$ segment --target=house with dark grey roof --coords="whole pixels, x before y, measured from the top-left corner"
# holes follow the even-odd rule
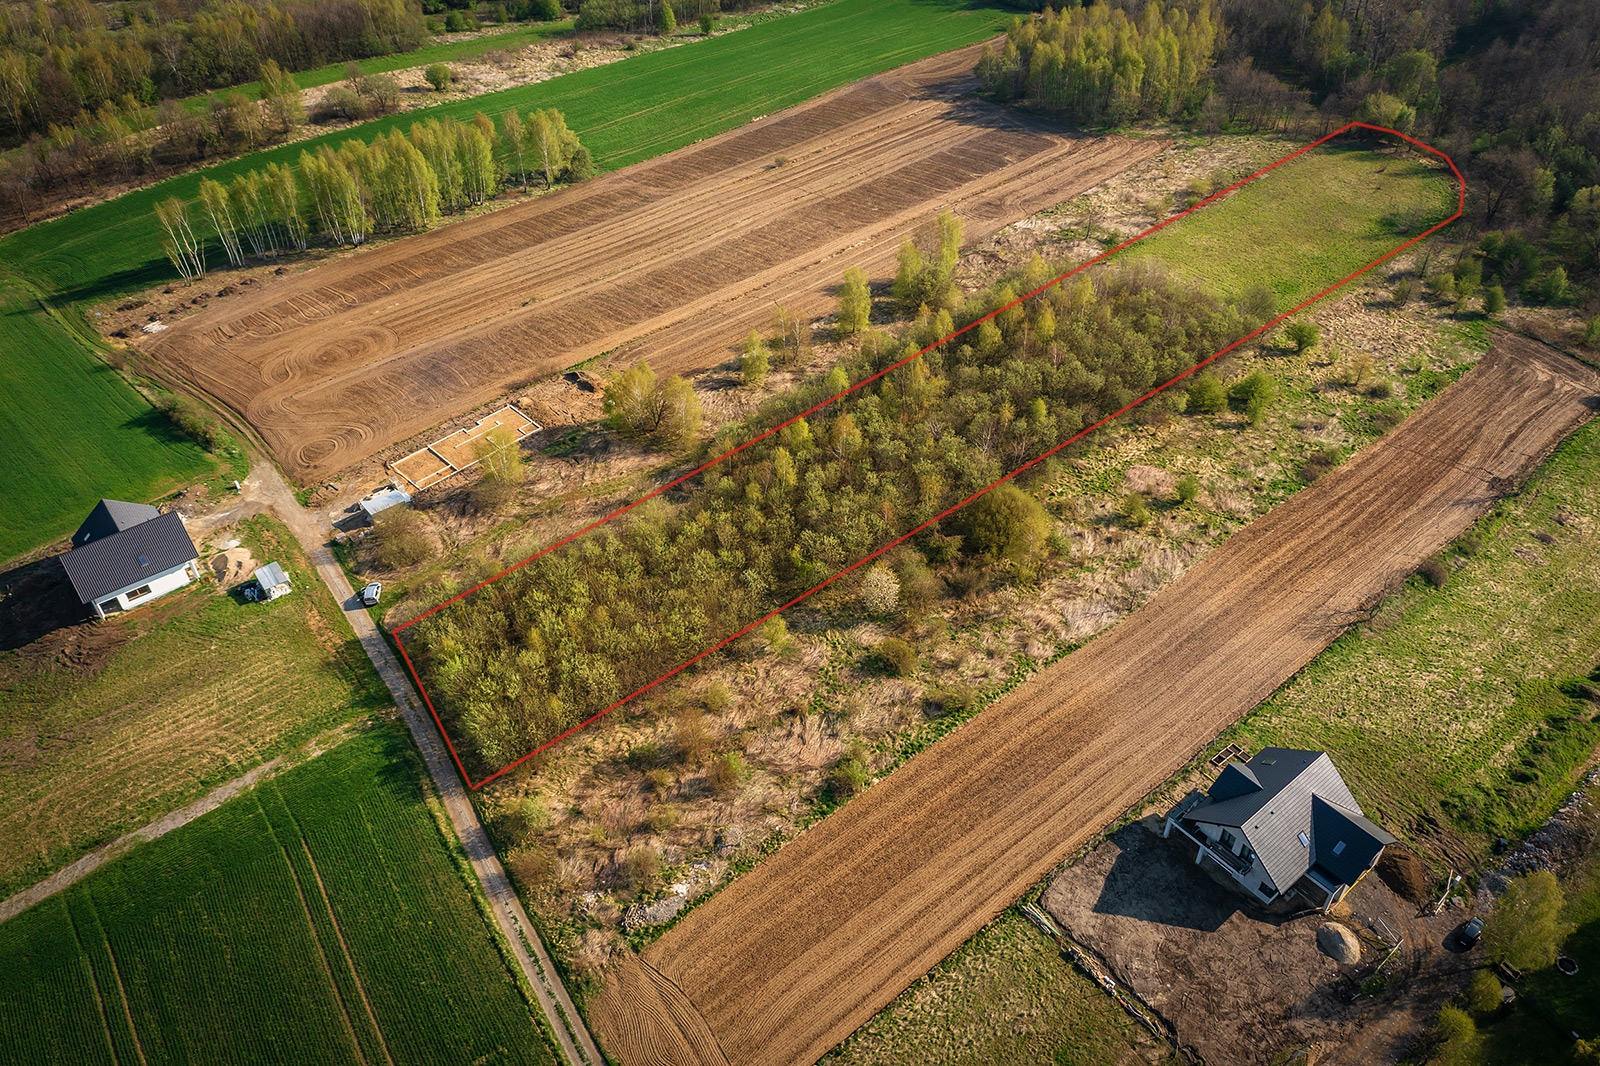
[[[1197,844],[1196,864],[1210,859],[1257,900],[1269,904],[1294,891],[1327,911],[1377,864],[1384,847],[1397,841],[1365,816],[1325,752],[1267,747],[1247,762],[1230,761],[1207,793],[1191,792],[1165,819],[1163,837],[1177,830]]]
[[[73,548],[59,559],[82,603],[92,606],[97,616],[138,607],[199,579],[198,553],[177,513],[163,513],[148,505],[102,499],[72,537]]]

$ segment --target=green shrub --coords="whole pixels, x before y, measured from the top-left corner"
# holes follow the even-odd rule
[[[1395,283],[1393,290],[1393,301],[1396,307],[1403,307],[1409,304],[1415,294],[1414,282],[1409,278],[1402,278]]]
[[[751,330],[745,341],[740,358],[741,377],[746,385],[758,385],[764,380],[770,369],[770,361],[765,343],[757,330]]]
[[[1130,526],[1141,527],[1149,521],[1150,515],[1143,496],[1136,492],[1130,492],[1124,496],[1119,508],[1121,514]]]
[[[957,520],[967,551],[995,558],[1024,559],[1039,552],[1045,545],[1050,529],[1049,517],[1037,500],[1009,482],[993,489],[958,513]]]
[[[1179,478],[1175,486],[1176,496],[1179,503],[1185,505],[1193,503],[1199,495],[1200,485],[1197,478],[1190,473]]]
[[[705,36],[710,36],[713,32],[716,26],[716,20],[713,14],[708,12],[700,15],[699,20],[699,26],[701,34]]]
[[[1476,970],[1473,975],[1463,995],[1463,1000],[1468,1011],[1472,1014],[1480,1017],[1490,1014],[1499,1009],[1503,1001],[1503,989],[1499,981],[1488,970]]]
[[[1449,580],[1449,569],[1441,557],[1435,556],[1425,561],[1418,569],[1418,573],[1434,588],[1443,588]]]
[[[714,681],[705,691],[702,700],[707,710],[719,714],[727,710],[731,703],[731,697],[726,684],[720,681]]]
[[[180,431],[207,449],[214,451],[219,445],[223,437],[221,426],[204,405],[190,397],[173,394],[167,394],[157,398],[156,405]]]
[[[896,676],[906,677],[915,672],[918,660],[914,648],[905,640],[895,637],[888,637],[878,643],[874,649],[875,656]]]
[[[1256,369],[1229,389],[1229,397],[1232,402],[1240,404],[1251,423],[1259,423],[1265,416],[1266,411],[1278,398],[1279,388],[1275,379],[1264,371]]]
[[[866,788],[870,781],[871,775],[864,748],[856,741],[835,764],[829,775],[829,785],[836,798],[847,798],[858,794]]]
[[[447,64],[441,63],[435,63],[427,66],[424,70],[424,78],[434,90],[442,92],[449,86],[453,79],[453,72]]]
[[[1306,352],[1316,347],[1320,338],[1320,330],[1316,323],[1308,320],[1297,320],[1288,324],[1285,329],[1285,333],[1288,340],[1298,352]]]
[[[1228,391],[1221,379],[1214,371],[1207,369],[1196,375],[1187,388],[1187,409],[1196,413],[1213,414],[1218,413],[1226,409],[1228,402]]]
[[[1572,929],[1560,920],[1565,897],[1557,880],[1548,870],[1539,870],[1514,878],[1498,901],[1484,931],[1486,955],[1496,961],[1502,961],[1519,970],[1530,971],[1551,965],[1555,960],[1559,946]]]
[[[411,507],[402,505],[389,508],[374,516],[372,529],[367,538],[378,565],[390,570],[398,570],[412,566],[429,557],[432,546],[426,523],[421,515]]]
[[[1390,399],[1394,394],[1393,384],[1389,381],[1380,379],[1368,387],[1366,391],[1368,396],[1375,399]]]
[[[1493,316],[1502,312],[1506,305],[1506,300],[1503,287],[1497,283],[1489,286],[1484,290],[1483,301],[1483,310],[1486,315]]]
[[[964,682],[954,682],[947,685],[926,689],[924,693],[924,698],[939,709],[941,714],[964,713],[975,709],[981,701],[981,692],[974,686]]]

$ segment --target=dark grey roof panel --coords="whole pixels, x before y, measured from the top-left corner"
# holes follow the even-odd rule
[[[1213,802],[1220,802],[1261,791],[1263,787],[1259,778],[1247,765],[1237,762],[1229,762],[1207,794]]]
[[[61,556],[62,564],[82,602],[88,604],[172,570],[197,557],[198,553],[177,513],[168,513],[140,523],[102,539],[96,539]]]
[[[160,513],[154,506],[102,498],[73,536],[72,541],[75,548],[83,546],[95,540],[100,540],[158,517]]]
[[[1313,796],[1311,811],[1312,864],[1327,872],[1336,884],[1352,884],[1367,870],[1383,847],[1396,842],[1396,838],[1354,810],[1345,809],[1319,796]]]

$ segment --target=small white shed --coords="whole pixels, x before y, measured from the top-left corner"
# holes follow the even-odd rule
[[[359,506],[364,513],[369,524],[376,514],[391,507],[412,502],[412,496],[398,489],[390,488],[375,493],[360,501]]]
[[[270,562],[255,571],[254,577],[259,589],[258,600],[269,602],[288,594],[292,591],[292,585],[288,577],[277,562]]]

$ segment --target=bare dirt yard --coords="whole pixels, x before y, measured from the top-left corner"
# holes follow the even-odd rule
[[[1386,436],[1233,536],[1133,615],[1056,664],[798,838],[687,916],[640,956],[619,961],[590,1011],[597,1033],[621,1063],[810,1063],[862,1024],[1107,824],[1180,769],[1202,746],[1264,699],[1517,482],[1600,404],[1600,374],[1543,345],[1504,333],[1478,366]]]
[[[900,242],[946,208],[962,217],[969,242],[1075,195],[1162,149],[1158,139],[1072,137],[972,96],[976,50],[966,48],[869,79],[693,146],[509,208],[262,284],[139,342],[167,370],[237,411],[262,434],[289,475],[309,483],[522,385],[605,353],[615,365],[647,357],[659,372],[699,371],[726,361],[749,329],[767,324],[776,302],[803,316],[825,311],[844,268],[857,264],[878,280],[888,277]]]
[[[1107,963],[1116,979],[1164,1017],[1180,1042],[1213,1066],[1277,1063],[1299,1050],[1316,1048],[1316,1062],[1363,1061],[1348,1054],[1355,1039],[1368,1054],[1418,1030],[1479,960],[1461,955],[1452,933],[1465,916],[1452,906],[1433,918],[1420,917],[1416,904],[1395,894],[1378,876],[1367,876],[1329,917],[1304,909],[1291,914],[1267,912],[1223,885],[1210,866],[1195,866],[1193,845],[1179,835],[1160,839],[1160,819],[1152,817],[1128,825],[1053,880],[1040,902],[1072,936]],[[1363,952],[1357,962],[1342,965],[1317,948],[1317,929],[1330,920],[1358,934]],[[1393,944],[1390,933],[1400,937],[1400,949],[1382,967],[1387,980],[1371,980]],[[1394,1000],[1403,993],[1408,1009],[1396,1010]]]

